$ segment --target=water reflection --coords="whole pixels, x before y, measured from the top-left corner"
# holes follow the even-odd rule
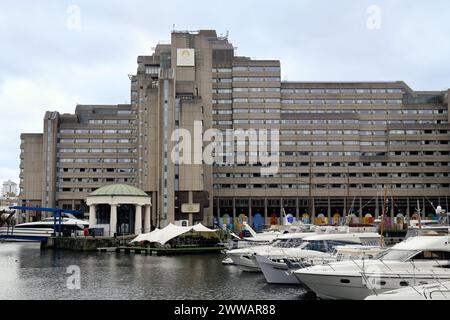
[[[25,244],[3,243],[0,247],[0,299],[105,299],[149,299],[173,299],[180,300],[205,299],[210,300],[217,299],[230,300],[253,299],[257,300],[266,299],[284,300],[301,299],[304,292],[300,286],[275,286],[266,284],[261,274],[242,273],[237,267],[221,265],[222,255],[164,257],[153,257],[137,255],[82,253],[46,250],[42,251],[37,244]],[[81,272],[81,290],[68,290],[67,285],[67,268],[72,265],[80,266]]]

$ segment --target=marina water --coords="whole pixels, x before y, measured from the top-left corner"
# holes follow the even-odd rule
[[[268,285],[261,274],[244,273],[236,267],[221,265],[224,255],[199,255],[164,257],[101,253],[86,253],[65,251],[41,250],[39,244],[27,243],[0,243],[0,300],[16,299],[23,300],[55,300],[59,299],[100,300],[106,299],[129,300],[243,300],[299,300],[304,298],[305,291],[299,286],[282,286]],[[80,289],[73,288],[73,277],[78,275],[75,270],[79,270],[79,281]]]

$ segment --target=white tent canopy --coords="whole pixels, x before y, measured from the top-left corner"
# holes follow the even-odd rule
[[[191,229],[196,232],[210,233],[214,233],[218,231],[219,230],[213,230],[206,227],[202,224],[200,223],[196,225]]]
[[[139,242],[150,241],[152,237],[156,236],[157,233],[161,231],[161,230],[157,228],[153,232],[145,234],[142,234],[136,237],[132,242]]]
[[[201,224],[197,224],[196,226],[192,227],[185,227],[177,226],[170,223],[167,227],[161,230],[157,229],[150,233],[140,235],[134,239],[131,243],[142,242],[158,243],[164,245],[171,240],[180,236],[187,233],[192,232],[190,231],[205,233],[213,233],[219,230],[213,230],[206,227]]]

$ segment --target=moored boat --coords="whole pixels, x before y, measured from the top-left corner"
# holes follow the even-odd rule
[[[386,292],[382,294],[374,295],[368,297],[364,300],[379,300],[383,301],[392,300],[406,300],[411,301],[418,300],[450,300],[450,281],[446,281],[448,282],[443,282],[424,285],[420,285],[415,287],[409,287],[391,291]]]
[[[40,221],[20,224],[13,226],[0,228],[0,238],[5,241],[34,242],[39,242],[46,241],[51,237],[60,233],[65,236],[82,235],[83,230],[90,227],[87,221],[77,219],[70,215],[66,215],[60,219],[51,218],[47,218]]]
[[[402,288],[436,283],[450,280],[450,236],[422,236],[408,239],[386,251],[379,259],[371,261],[350,261],[333,263],[297,270],[293,273],[304,285],[317,294],[318,298],[327,299],[362,300],[371,295],[375,295]]]
[[[292,273],[290,269],[290,265],[295,265],[299,268],[331,262],[340,261],[347,258],[374,257],[380,252],[380,242],[381,236],[376,233],[349,233],[347,234],[327,234],[315,235],[303,238],[303,244],[296,248],[288,248],[284,250],[275,251],[273,250],[268,254],[256,253],[255,258],[264,275],[267,282],[271,284],[299,284],[298,280]]]

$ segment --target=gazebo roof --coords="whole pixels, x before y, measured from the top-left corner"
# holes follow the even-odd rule
[[[119,184],[114,184],[116,185],[111,185],[103,187],[95,191],[88,196],[91,197],[103,197],[107,196],[108,197],[120,196],[131,197],[149,197],[145,192],[135,187],[127,185]]]

